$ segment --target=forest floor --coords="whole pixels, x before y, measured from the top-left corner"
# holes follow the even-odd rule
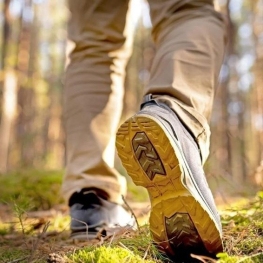
[[[133,263],[168,262],[156,249],[152,243],[147,223],[150,208],[146,191],[134,185],[128,180],[129,195],[126,200],[139,222],[138,230],[124,229],[116,235],[105,238],[101,236],[91,241],[79,242],[70,239],[68,209],[59,196],[62,172],[54,172],[26,171],[0,176],[0,263],[26,263],[30,262],[49,263],[64,263],[68,262],[87,263],[99,262],[103,263],[128,262]],[[193,255],[199,262],[216,263],[239,263],[263,262],[263,192],[258,192],[255,197],[247,198],[230,198],[231,203],[219,205],[223,228],[224,253],[220,253],[217,260],[201,256]]]

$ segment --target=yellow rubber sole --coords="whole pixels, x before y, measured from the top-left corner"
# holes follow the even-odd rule
[[[203,253],[207,252],[212,255],[222,251],[222,243],[220,234],[214,222],[209,214],[182,183],[182,160],[178,160],[178,149],[173,145],[169,139],[169,134],[162,129],[162,124],[152,117],[147,115],[136,115],[122,124],[117,133],[116,144],[118,153],[123,165],[133,180],[136,185],[145,187],[148,191],[151,203],[150,225],[150,229],[154,241],[158,248],[168,256],[173,256],[186,251],[190,253]]]

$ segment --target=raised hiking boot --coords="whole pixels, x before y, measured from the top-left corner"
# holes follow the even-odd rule
[[[103,236],[107,236],[116,233],[125,227],[129,228],[134,225],[134,218],[120,205],[109,201],[102,197],[105,196],[99,196],[95,190],[84,189],[81,191],[73,194],[69,201],[71,221],[70,227],[71,231],[71,238],[81,240],[93,239],[97,237],[99,233]]]
[[[200,154],[197,144],[186,128],[181,123],[177,116],[167,105],[158,103],[152,99],[143,104],[142,110],[122,124],[117,133],[116,144],[118,154],[124,166],[136,185],[144,186],[148,191],[151,203],[150,225],[150,229],[154,242],[160,251],[173,258],[184,258],[190,255],[190,253],[208,255],[214,257],[217,253],[222,251],[222,230],[219,216],[217,212],[213,197],[207,183],[202,166]]]

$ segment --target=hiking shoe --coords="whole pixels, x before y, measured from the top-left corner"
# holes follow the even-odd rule
[[[71,238],[81,240],[93,239],[99,236],[97,235],[106,236],[116,233],[125,227],[129,228],[134,225],[134,218],[120,205],[106,200],[98,195],[95,191],[91,190],[85,190],[85,189],[80,192],[74,193],[69,201],[71,221]]]
[[[188,256],[192,253],[213,256],[222,251],[222,231],[220,218],[217,212],[213,197],[206,181],[201,161],[200,153],[197,145],[193,138],[188,131],[182,124],[175,113],[166,104],[158,103],[152,99],[145,103],[140,111],[121,125],[117,133],[116,144],[118,154],[124,166],[136,185],[144,186],[148,191],[151,203],[150,225],[150,229],[154,242],[161,252],[164,252],[168,257],[183,258]]]

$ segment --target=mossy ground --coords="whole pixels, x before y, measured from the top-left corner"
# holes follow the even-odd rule
[[[69,239],[69,225],[70,219],[68,215],[67,207],[59,196],[62,172],[24,171],[0,176],[0,263],[33,262],[47,262],[51,263],[74,262],[88,263],[98,262],[102,263],[129,262],[133,263],[168,262],[165,258],[158,252],[152,243],[147,224],[143,225],[137,230],[127,229],[115,236],[106,238],[99,237],[95,240],[87,242],[75,242]],[[256,262],[263,262],[263,193],[259,192],[257,196],[245,202],[227,207],[221,212],[224,232],[224,242],[225,252],[218,255],[219,259],[217,261],[199,257],[200,262],[232,263],[241,262],[247,263]],[[129,183],[130,192],[128,199],[140,222],[144,224],[146,216],[141,220],[141,215],[147,213],[147,197],[145,191]],[[134,206],[134,201],[144,201],[143,209]]]

